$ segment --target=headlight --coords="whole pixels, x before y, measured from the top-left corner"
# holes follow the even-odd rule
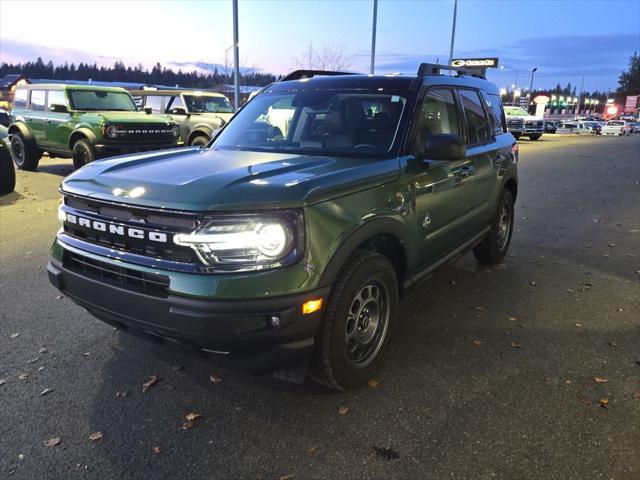
[[[111,125],[107,127],[106,131],[106,135],[111,138],[116,138],[118,135],[119,134],[118,127],[114,125]]]
[[[290,265],[300,258],[304,245],[302,236],[303,228],[302,214],[289,211],[276,214],[236,216],[222,217],[205,221],[197,230],[188,234],[179,233],[174,236],[174,244],[187,246],[193,249],[202,263],[217,270],[228,271],[251,271]]]
[[[174,125],[172,128],[172,133],[174,137],[178,137],[180,134],[180,129],[178,125]]]

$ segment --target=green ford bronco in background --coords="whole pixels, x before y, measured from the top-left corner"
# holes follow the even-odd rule
[[[454,261],[471,249],[480,262],[500,263],[509,248],[514,222],[514,205],[517,195],[517,143],[507,129],[498,89],[476,73],[457,69],[457,75],[441,75],[442,66],[423,64],[415,76],[328,75],[273,83],[244,106],[207,147],[122,157],[96,162],[70,175],[62,182],[61,227],[54,242],[48,272],[51,283],[98,318],[121,329],[204,353],[222,365],[255,372],[273,371],[279,377],[301,382],[307,374],[332,388],[345,389],[366,385],[382,358],[395,329],[402,328],[398,299],[439,267]]]
[[[153,113],[169,115],[180,127],[180,139],[184,144],[192,146],[204,146],[208,144],[214,133],[226,124],[235,113],[229,101],[224,95],[214,92],[183,90],[178,89],[162,90],[151,88],[146,89],[130,91],[134,98],[144,109]]]
[[[17,89],[13,100],[12,122],[9,128],[12,156],[17,167],[24,170],[36,170],[44,150],[56,156],[73,158],[74,167],[78,168],[100,157],[124,153],[169,148],[180,146],[178,125],[167,116],[151,115],[138,110],[130,94],[122,88],[85,85],[31,84]]]

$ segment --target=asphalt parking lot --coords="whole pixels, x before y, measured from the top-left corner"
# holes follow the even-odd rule
[[[57,228],[58,182],[71,171],[70,161],[44,158],[38,173],[17,172],[17,191],[0,199],[0,478],[33,479],[310,479],[321,478],[406,479],[639,479],[640,467],[640,135],[624,138],[546,136],[536,142],[521,140],[519,196],[516,205],[516,228],[507,262],[495,267],[479,266],[470,254],[419,287],[402,303],[401,326],[382,370],[369,389],[348,393],[332,392],[309,381],[302,385],[287,384],[267,376],[252,376],[218,368],[210,363],[131,338],[94,319],[50,286],[46,274],[48,250]],[[160,380],[143,392],[143,385],[154,374]],[[201,415],[190,423],[184,419],[189,412]]]

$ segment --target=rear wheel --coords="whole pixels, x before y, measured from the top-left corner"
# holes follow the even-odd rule
[[[191,141],[190,146],[204,146],[208,145],[209,141],[209,138],[205,136],[201,135],[194,137]]]
[[[33,171],[37,170],[38,165],[42,152],[24,139],[24,137],[19,133],[15,133],[11,139],[11,154],[16,167],[22,170],[29,171]]]
[[[488,236],[479,244],[474,248],[473,253],[477,260],[484,263],[495,264],[500,263],[503,259],[507,252],[510,244],[513,229],[514,219],[514,203],[512,193],[508,190],[504,190],[500,199],[496,213],[491,223],[491,229]]]
[[[72,152],[73,164],[75,169],[78,169],[94,161],[96,158],[95,150],[91,144],[85,139],[77,140],[73,146]]]
[[[539,139],[543,135],[539,134],[532,134],[528,136],[530,140],[535,141]]]
[[[324,320],[319,329],[311,374],[314,379],[334,389],[345,390],[364,386],[371,377],[379,363],[387,346],[398,315],[398,291],[397,278],[392,265],[384,256],[369,251],[358,251],[349,261],[337,280],[328,302]]]
[[[512,134],[516,140],[519,140],[521,136],[521,134],[519,133],[512,133]]]

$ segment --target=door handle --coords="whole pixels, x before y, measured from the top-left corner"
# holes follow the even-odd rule
[[[459,178],[466,178],[470,176],[475,175],[475,167],[470,165],[468,166],[465,165],[455,172],[454,175]]]

